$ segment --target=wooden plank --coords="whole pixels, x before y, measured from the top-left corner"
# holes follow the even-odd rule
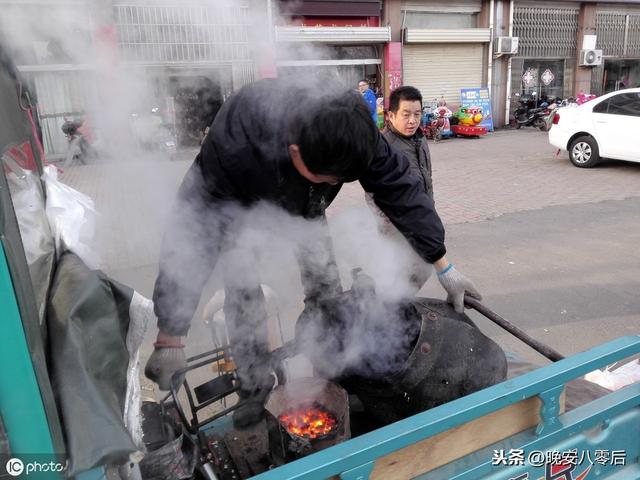
[[[411,479],[515,434],[521,432],[538,424],[540,420],[539,414],[541,403],[539,397],[533,397],[429,438],[383,457],[377,460],[373,471],[370,480],[387,480],[391,478],[395,480]],[[561,398],[561,412],[563,412],[565,403],[563,394]]]

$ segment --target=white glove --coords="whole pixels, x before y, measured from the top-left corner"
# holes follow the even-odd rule
[[[447,302],[453,304],[455,311],[461,314],[464,310],[464,297],[465,293],[470,296],[478,300],[482,300],[482,296],[477,290],[472,281],[456,270],[451,262],[445,269],[436,274],[441,284],[448,294],[447,298]]]
[[[160,390],[170,390],[172,376],[177,371],[186,368],[187,364],[185,356],[184,346],[169,347],[156,346],[146,365],[145,372],[146,377],[158,384]],[[178,384],[179,386],[182,382],[181,380]]]

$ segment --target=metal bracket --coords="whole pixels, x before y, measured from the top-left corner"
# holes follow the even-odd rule
[[[374,466],[374,462],[372,461],[341,473],[339,476],[341,480],[368,480],[370,475],[373,470]]]
[[[538,395],[542,402],[540,410],[541,423],[536,428],[536,435],[548,434],[550,432],[560,429],[561,427],[558,417],[560,413],[560,397],[564,390],[564,385],[559,385],[543,392]]]

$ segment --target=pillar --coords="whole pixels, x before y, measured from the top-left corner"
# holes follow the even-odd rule
[[[591,89],[591,83],[592,67],[583,67],[579,66],[579,59],[580,51],[583,49],[584,35],[596,35],[596,24],[597,4],[593,3],[582,3],[580,9],[578,21],[577,38],[576,40],[577,48],[575,64],[575,73],[573,85],[573,95],[575,96],[581,91],[589,93]]]

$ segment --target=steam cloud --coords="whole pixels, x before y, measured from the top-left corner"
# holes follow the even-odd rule
[[[101,221],[108,223],[108,228],[98,228],[102,236],[98,241],[103,247],[124,235],[140,256],[156,255],[159,249],[159,237],[144,234],[161,231],[174,202],[174,188],[162,169],[164,164],[158,162],[157,152],[141,150],[132,138],[128,118],[131,111],[158,102],[150,78],[142,70],[123,63],[114,63],[109,53],[93,48],[91,39],[95,31],[84,8],[78,7],[72,16],[69,10],[54,10],[44,21],[42,14],[21,6],[4,5],[1,26],[4,40],[9,40],[15,51],[33,48],[42,50],[34,54],[48,55],[46,48],[58,48],[57,55],[69,64],[92,64],[94,73],[74,72],[81,78],[93,82],[94,88],[88,89],[86,104],[81,106],[92,120],[96,136],[101,141],[101,174],[108,181],[134,177],[138,183],[135,200],[148,209],[140,225],[123,225],[113,228],[122,218],[120,212],[111,210],[108,205],[98,204],[102,214]],[[303,295],[295,253],[298,245],[310,245],[322,236],[324,227],[321,223],[293,217],[271,204],[260,203],[249,209],[235,207],[230,211],[220,213],[242,219],[242,226],[233,236],[234,244],[225,246],[251,259],[249,272],[238,267],[233,282],[241,286],[251,279],[267,285],[276,292],[284,311],[290,314],[283,319],[283,335],[287,341],[292,338],[295,319],[301,309]],[[408,278],[411,259],[408,245],[396,243],[379,235],[375,218],[362,201],[359,206],[328,210],[329,226],[343,286],[348,289],[351,269],[360,267],[376,281],[379,298],[392,301],[413,293]],[[386,339],[353,336],[348,339],[349,350],[330,374],[337,374],[373,348],[379,352],[381,360],[392,358],[399,345],[405,344],[407,332],[402,328],[389,328],[385,325]],[[179,212],[186,225],[190,223],[196,227],[177,236],[179,241],[168,249],[207,249],[211,242],[210,230],[197,227],[202,205],[188,205]],[[264,11],[251,11],[251,22],[254,38],[269,38]],[[175,264],[176,280],[185,284],[193,283],[194,274]],[[397,321],[389,311],[375,317],[372,332],[377,332],[379,326]],[[306,45],[296,50],[307,58],[322,58],[326,55],[319,49]],[[78,43],[69,32],[81,33],[87,40],[86,44]],[[220,268],[216,267],[211,283],[220,286]],[[282,50],[289,47],[278,45],[277,57],[285,58],[291,53]],[[314,84],[311,72],[309,78],[297,77],[301,84]],[[317,332],[318,338],[332,338],[332,332]],[[131,253],[130,264],[141,264]],[[260,57],[264,52],[257,47],[255,54]],[[315,91],[314,95],[319,96],[330,92]],[[221,5],[218,1],[211,0],[211,4]],[[228,260],[221,258],[218,266]],[[47,39],[48,47],[41,42]],[[315,352],[305,352],[312,357]],[[224,2],[230,5],[238,2]]]

